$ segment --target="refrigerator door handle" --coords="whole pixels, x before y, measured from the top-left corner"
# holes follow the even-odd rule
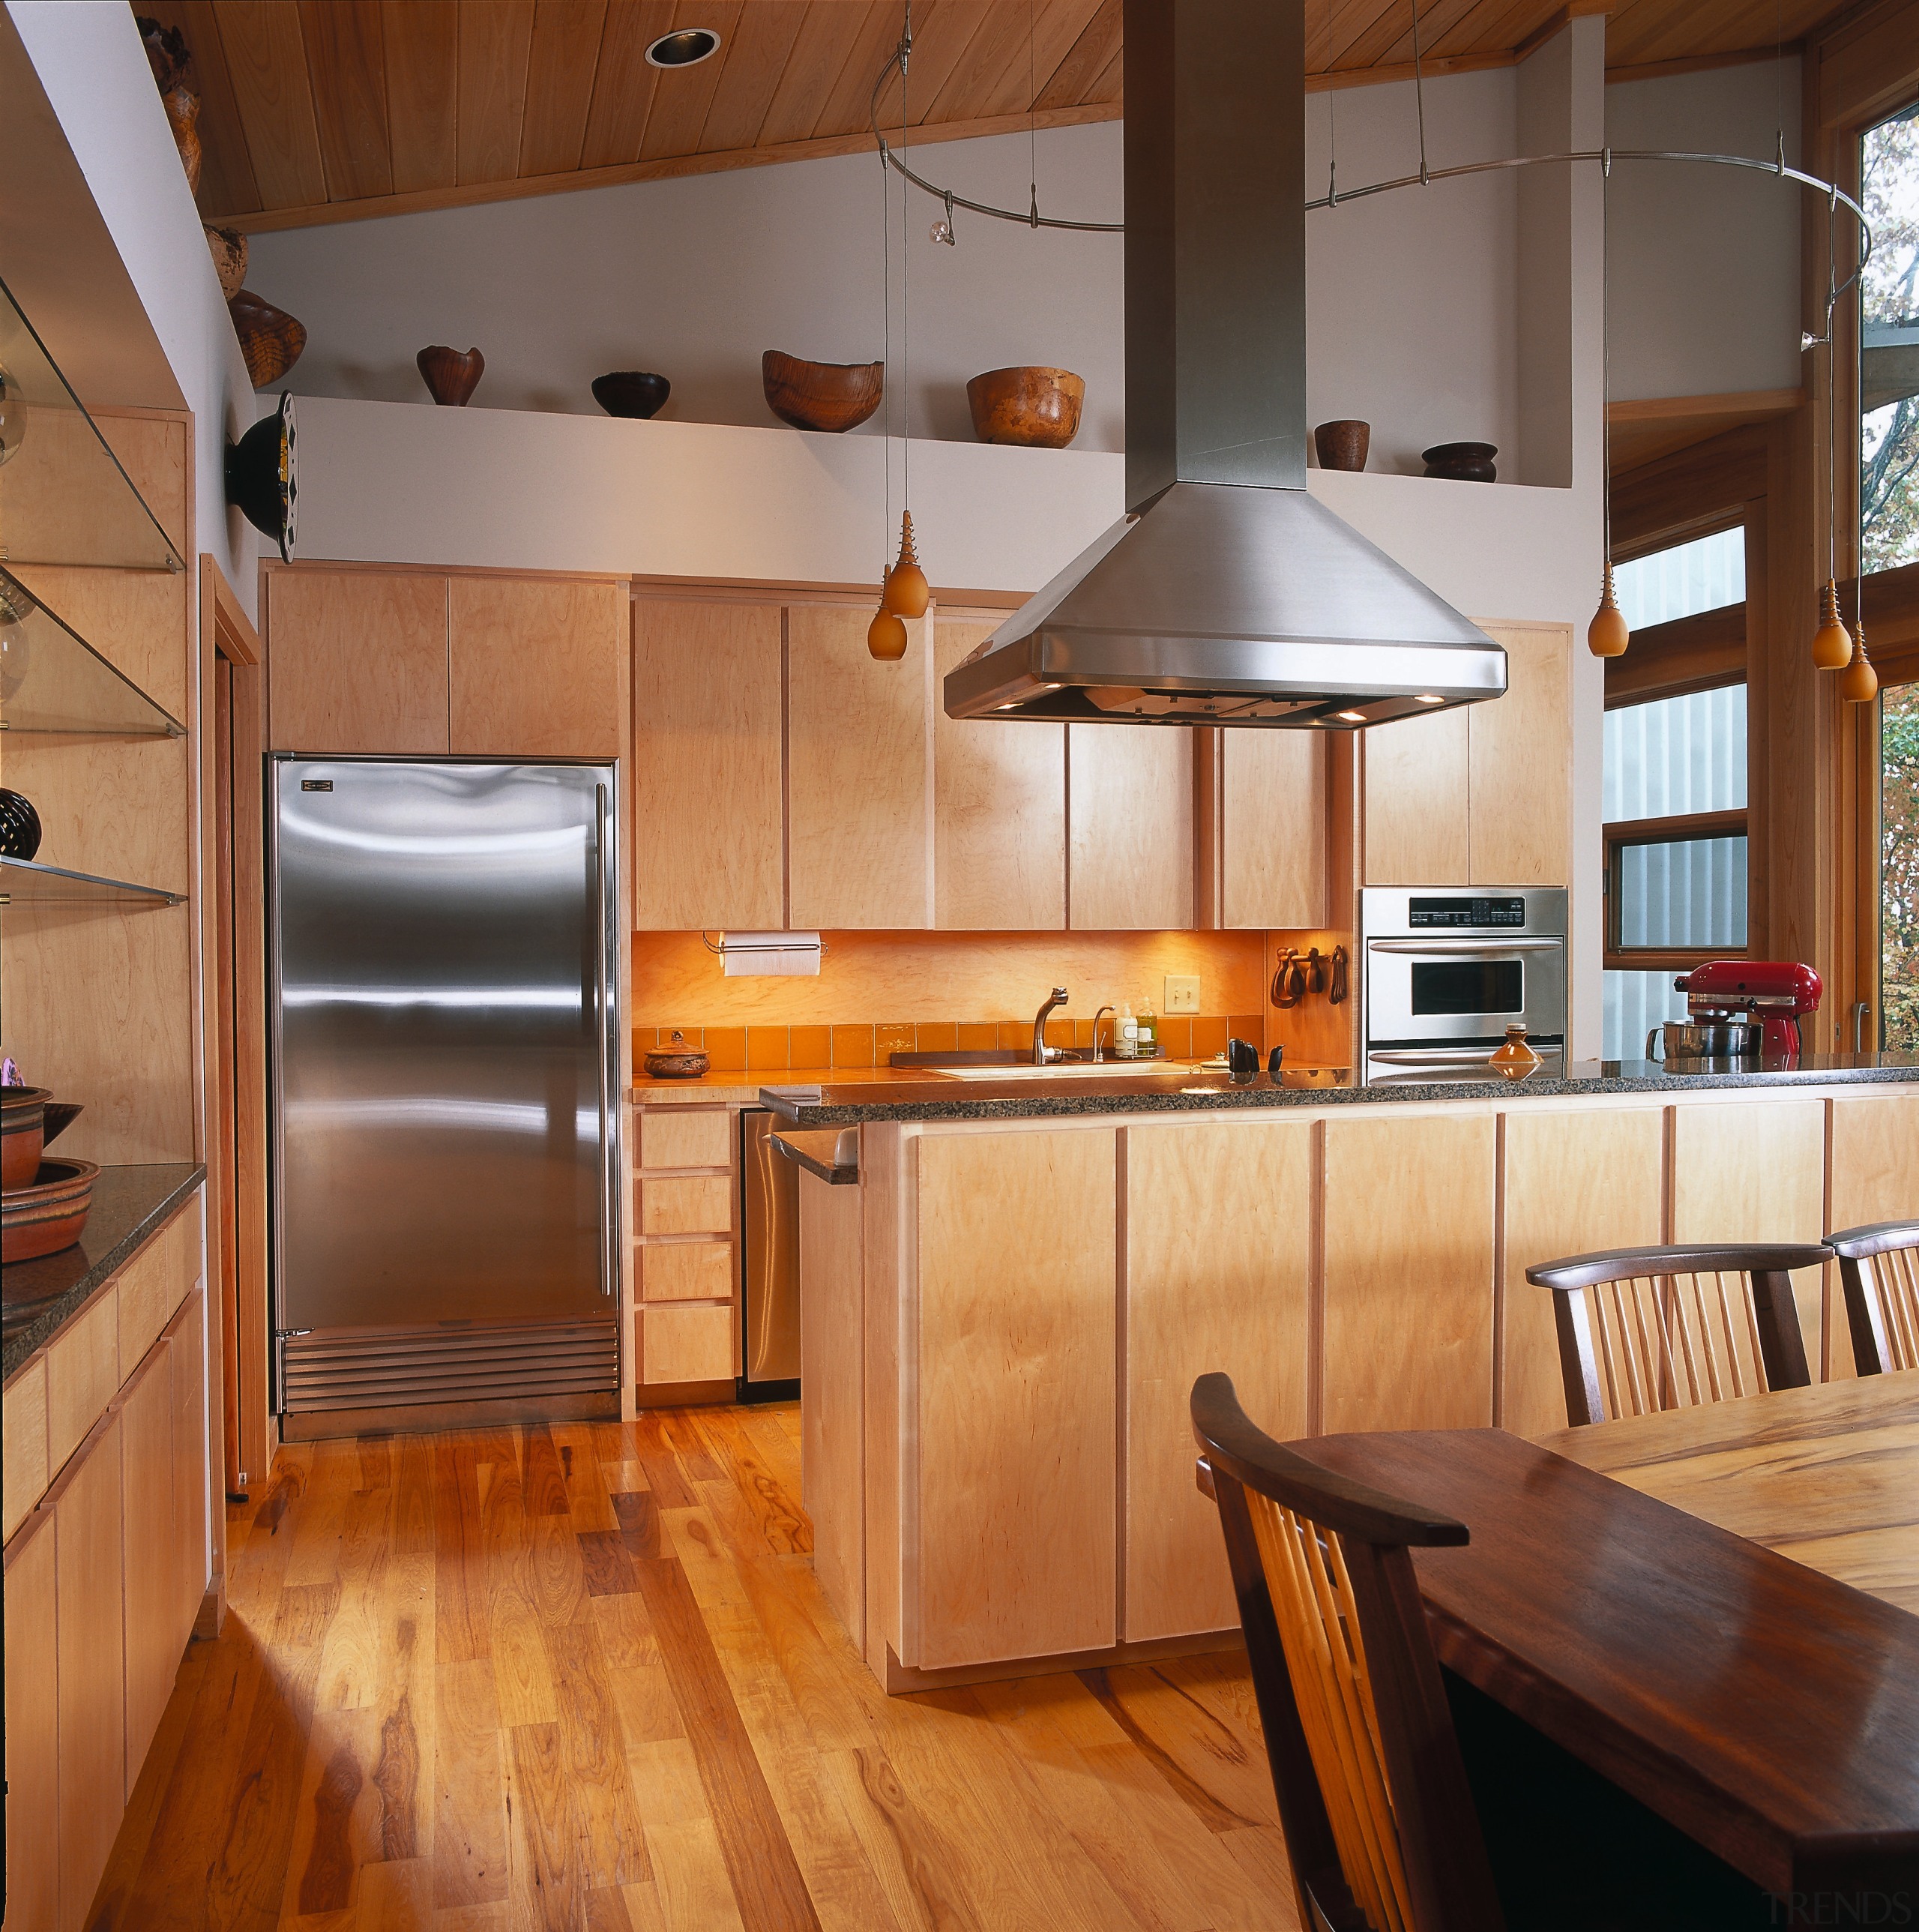
[[[595,1056],[600,1156],[600,1282],[602,1294],[611,1298],[616,1292],[616,1271],[613,1252],[617,1180],[613,1172],[609,1090],[610,1024],[608,896],[607,892],[608,791],[604,782],[595,786],[595,834],[593,861],[595,975]]]

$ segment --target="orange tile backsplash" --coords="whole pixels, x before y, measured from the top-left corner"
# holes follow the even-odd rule
[[[682,1024],[637,1026],[634,1031],[636,1057],[679,1030],[688,1046],[705,1048],[714,1072],[862,1068],[886,1065],[892,1052],[1011,1049],[1024,1053],[1031,1047],[1031,1022],[935,1022],[705,1028]],[[1262,1021],[1258,1016],[1161,1017],[1159,1021],[1163,1057],[1177,1060],[1223,1055],[1228,1035],[1260,1042]],[[1054,1016],[1046,1024],[1049,1044],[1086,1050],[1092,1043],[1092,1020]],[[1102,1048],[1111,1051],[1111,1020],[1102,1020],[1099,1034]]]

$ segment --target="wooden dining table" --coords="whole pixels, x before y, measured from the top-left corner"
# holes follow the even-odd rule
[[[1497,1430],[1327,1436],[1298,1446],[1316,1462],[1467,1524],[1468,1544],[1413,1552],[1441,1663],[1766,1891],[1911,1914],[1834,1923],[1919,1923],[1919,1372],[1790,1390],[1564,1431],[1534,1444]]]

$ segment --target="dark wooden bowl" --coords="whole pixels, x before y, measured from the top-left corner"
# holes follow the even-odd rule
[[[1084,379],[1069,370],[1041,366],[1019,366],[985,372],[969,380],[967,394],[976,435],[985,442],[1052,448],[1064,448],[1072,441],[1080,425],[1085,392]]]
[[[1339,419],[1318,425],[1313,432],[1320,466],[1324,470],[1348,472],[1363,472],[1369,447],[1369,424],[1360,419]]]
[[[227,304],[251,383],[256,390],[268,387],[287,373],[302,354],[308,336],[304,326],[286,312],[243,287]]]
[[[689,1046],[678,1031],[673,1032],[668,1042],[648,1051],[643,1056],[644,1070],[650,1078],[659,1079],[689,1079],[703,1077],[709,1070],[709,1057],[704,1051]]]
[[[1496,482],[1495,458],[1498,447],[1485,442],[1462,442],[1435,446],[1421,452],[1426,477],[1488,482]]]
[[[669,380],[657,374],[640,371],[616,371],[594,378],[590,387],[595,400],[611,416],[635,419],[649,419],[667,400],[671,388]]]
[[[417,352],[416,364],[436,405],[463,407],[469,400],[484,372],[484,358],[476,347],[460,352],[444,345],[433,345]]]
[[[12,1264],[67,1247],[79,1239],[90,1208],[91,1190],[100,1169],[95,1163],[72,1159],[46,1159],[41,1161],[34,1184],[0,1196],[0,1262]]]
[[[763,353],[763,387],[769,409],[781,420],[799,429],[842,434],[869,418],[883,398],[884,362],[841,365],[811,362],[769,350]]]

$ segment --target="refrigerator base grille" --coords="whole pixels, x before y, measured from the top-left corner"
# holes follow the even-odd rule
[[[409,1326],[325,1329],[285,1339],[282,1358],[281,1409],[288,1414],[360,1408],[387,1409],[479,1402],[525,1401],[618,1392],[619,1381],[618,1322],[611,1315],[604,1318],[493,1324],[445,1322]]]

